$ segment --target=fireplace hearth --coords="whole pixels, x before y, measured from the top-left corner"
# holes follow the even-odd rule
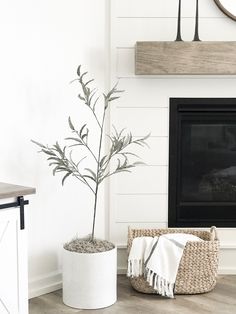
[[[236,98],[170,98],[170,121],[169,144],[169,204],[168,223],[170,227],[207,227],[214,225],[221,227],[236,227]]]

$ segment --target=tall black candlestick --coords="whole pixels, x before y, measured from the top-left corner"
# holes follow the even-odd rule
[[[179,0],[178,16],[177,27],[177,34],[176,41],[182,41],[181,34],[181,0]]]
[[[199,36],[199,30],[198,32],[199,25],[199,21],[198,6],[199,8],[198,4],[198,0],[196,0],[196,10],[195,25],[195,32],[193,41],[200,41]]]

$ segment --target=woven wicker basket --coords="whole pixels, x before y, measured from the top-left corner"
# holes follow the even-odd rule
[[[217,236],[216,227],[211,227],[210,231],[206,231],[187,229],[133,229],[129,228],[128,233],[128,253],[129,253],[134,237],[149,236],[154,237],[169,233],[186,233],[195,235],[204,240],[199,242],[195,241],[189,241],[186,245],[180,262],[174,290],[175,294],[195,294],[208,292],[215,288],[218,268],[219,246],[219,241]],[[142,276],[134,278],[130,278],[131,285],[136,290],[140,292],[152,294],[156,293],[153,289]]]

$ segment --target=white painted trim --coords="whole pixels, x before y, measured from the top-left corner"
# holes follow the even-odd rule
[[[117,272],[118,275],[126,275],[127,271],[127,268],[123,267],[118,267]]]
[[[42,295],[62,289],[62,282],[56,282],[50,285],[41,287],[37,289],[31,290],[29,292],[29,299],[30,299],[41,296]]]
[[[127,249],[127,244],[118,244],[116,245],[118,249]]]
[[[227,243],[223,243],[221,244],[220,245],[220,249],[227,250],[236,250],[236,244]]]
[[[221,275],[236,275],[236,267],[220,267],[218,271],[218,274]]]
[[[39,276],[35,278],[29,282],[29,299],[43,295],[57,290],[62,288],[62,276],[61,272],[52,272],[47,275],[41,276]]]

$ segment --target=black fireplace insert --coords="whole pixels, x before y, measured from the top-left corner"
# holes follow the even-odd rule
[[[169,227],[208,227],[212,225],[220,227],[236,227],[236,98],[170,98],[170,105],[169,149],[169,182],[168,223]]]

